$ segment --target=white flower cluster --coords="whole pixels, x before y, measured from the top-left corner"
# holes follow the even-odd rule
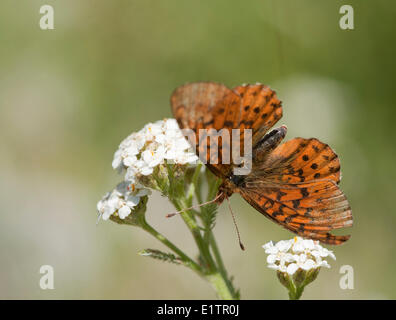
[[[271,241],[262,246],[268,255],[267,259],[268,267],[272,269],[292,275],[299,269],[307,271],[321,267],[325,267],[330,268],[330,265],[322,258],[330,257],[335,260],[336,258],[333,252],[321,246],[318,241],[308,240],[298,237],[294,237],[293,239],[280,241],[275,244]]]
[[[175,119],[165,119],[154,123],[150,123],[144,126],[139,132],[133,133],[124,140],[120,145],[114,156],[112,164],[113,168],[120,171],[126,169],[125,179],[129,181],[136,182],[140,174],[146,176],[152,174],[155,167],[165,162],[181,164],[196,164],[198,158],[193,151],[190,145],[182,133]]]
[[[196,164],[198,158],[192,150],[190,145],[182,133],[175,119],[165,119],[157,122],[145,125],[143,129],[132,134],[122,141],[117,151],[115,152],[112,164],[113,168],[122,171],[126,168],[125,181],[121,183],[112,191],[106,194],[97,205],[97,209],[103,220],[108,220],[111,215],[115,215],[124,220],[139,203],[141,197],[148,195],[151,192],[139,183],[139,176],[148,176],[153,173],[155,167],[164,163],[189,164]]]
[[[140,198],[149,194],[151,190],[146,189],[127,181],[123,181],[112,191],[107,193],[97,204],[97,209],[103,220],[108,220],[112,214],[119,217],[119,218],[124,219],[132,212],[133,208],[139,204]]]

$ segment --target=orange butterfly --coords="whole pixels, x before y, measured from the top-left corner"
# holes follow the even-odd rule
[[[223,145],[221,136],[218,145],[212,139],[208,146],[201,141],[196,134],[196,154],[201,155],[202,148],[208,148],[204,161],[207,167],[223,181],[219,189],[216,199],[219,204],[234,193],[240,193],[244,199],[265,216],[289,230],[303,237],[314,239],[327,244],[338,245],[348,240],[350,236],[339,236],[329,233],[330,230],[352,226],[353,222],[351,208],[345,196],[338,186],[340,179],[340,165],[338,157],[330,147],[316,139],[295,138],[280,145],[286,134],[287,128],[283,126],[266,133],[282,116],[282,106],[274,91],[262,84],[237,86],[231,90],[222,84],[210,82],[200,82],[183,85],[175,90],[171,98],[172,111],[181,129],[191,129],[197,134],[202,129],[228,130],[241,129],[239,144],[244,145],[244,129],[250,129],[252,140],[252,164],[250,173],[246,175],[235,175],[233,169],[237,166],[233,157],[229,163],[222,163],[222,149],[231,147]],[[215,148],[218,152],[218,162],[214,163],[210,161]]]

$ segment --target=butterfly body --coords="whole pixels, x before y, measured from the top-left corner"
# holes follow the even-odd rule
[[[264,215],[285,228],[304,237],[315,239],[327,244],[340,244],[348,240],[350,236],[335,236],[328,232],[332,230],[352,225],[352,214],[348,201],[338,186],[340,179],[340,167],[338,157],[329,146],[314,138],[309,139],[297,138],[282,143],[288,129],[284,126],[266,132],[282,117],[282,106],[274,91],[262,84],[245,85],[230,89],[221,84],[210,82],[200,82],[185,85],[176,89],[171,98],[172,110],[181,128],[192,130],[196,135],[189,139],[201,159],[212,172],[223,181],[219,189],[216,199],[218,204],[235,193],[239,193],[247,202]],[[201,142],[208,138],[200,136],[201,130],[225,130],[231,133],[236,129],[240,131],[239,139],[230,141],[221,136],[217,140],[210,140],[209,146]],[[244,174],[235,173],[243,164],[237,162],[237,158],[231,151],[237,145],[246,158],[251,158],[250,171]],[[224,149],[232,154],[231,161],[222,158]],[[246,151],[246,137],[251,137],[251,150]]]
[[[274,150],[278,146],[286,135],[287,131],[286,125],[281,127],[273,130],[269,133],[264,136],[260,141],[258,141],[257,145],[253,151],[253,161],[258,162],[263,162],[273,149]],[[232,174],[225,179],[219,189],[217,202],[220,203],[226,198],[219,195],[223,193],[226,196],[230,196],[234,193],[240,193],[246,186],[246,175],[238,175]]]

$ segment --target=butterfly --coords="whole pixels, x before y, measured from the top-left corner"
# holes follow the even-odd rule
[[[265,216],[290,231],[305,238],[314,239],[326,244],[339,245],[348,240],[351,235],[332,235],[330,230],[352,226],[353,221],[351,208],[347,199],[339,187],[340,177],[340,163],[337,155],[328,145],[315,138],[297,138],[281,143],[287,132],[286,125],[269,131],[282,117],[282,105],[275,92],[264,84],[243,85],[230,89],[223,84],[212,82],[198,82],[186,84],[177,88],[171,96],[172,111],[181,129],[189,129],[196,134],[194,144],[197,155],[206,154],[205,164],[212,173],[223,180],[215,199],[218,204],[235,193],[239,193],[248,203]],[[250,173],[243,175],[234,175],[234,169],[238,166],[233,159],[227,163],[222,163],[223,139],[211,140],[208,145],[200,143],[199,135],[200,129],[224,129],[230,132],[234,129],[241,129],[239,145],[245,144],[244,131],[250,128],[252,149],[251,154],[252,161]],[[210,161],[213,154],[212,150],[217,150],[218,162],[214,163]],[[208,148],[208,152],[200,152],[202,148]]]

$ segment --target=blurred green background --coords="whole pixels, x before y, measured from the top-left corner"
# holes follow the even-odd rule
[[[320,299],[396,299],[395,210],[395,107],[396,1],[364,1],[270,0],[160,1],[2,0],[0,6],[0,204],[0,298],[77,299],[197,299],[216,298],[210,286],[187,269],[138,256],[137,251],[146,248],[163,248],[144,231],[104,221],[96,226],[96,202],[121,179],[111,168],[113,154],[122,139],[148,122],[171,116],[169,98],[174,88],[186,82],[205,80],[222,82],[231,87],[244,83],[262,82],[274,88],[283,102],[284,117],[278,124],[286,124],[289,129],[287,140],[297,136],[320,138],[333,146],[341,159],[343,178],[341,185],[352,205],[355,222],[351,240],[341,247],[334,248],[337,258],[305,292],[303,298]],[[234,228],[226,206],[221,206],[215,232],[227,266],[245,299],[287,299],[286,291],[278,282],[274,272],[266,267],[266,256],[260,245],[270,240],[288,239],[293,235],[273,224],[235,195],[232,202],[247,251],[242,253],[237,244]],[[197,252],[180,218],[165,219],[164,214],[172,210],[166,200],[155,193],[149,203],[148,218],[151,223],[192,255]],[[339,7],[344,4],[351,4],[355,11],[355,31],[345,31],[339,28]],[[55,11],[55,30],[42,31],[39,27],[40,5],[52,4]],[[55,290],[41,290],[39,268],[47,263],[55,269]],[[341,265],[351,265],[354,269],[354,290],[341,290],[339,286]]]

